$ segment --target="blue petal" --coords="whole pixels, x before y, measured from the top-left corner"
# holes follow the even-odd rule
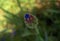
[[[25,18],[29,18],[29,14],[25,14]]]

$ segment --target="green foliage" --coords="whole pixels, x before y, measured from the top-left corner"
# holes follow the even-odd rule
[[[60,33],[59,32],[60,32],[60,12],[59,12],[60,10],[57,9],[57,6],[55,6],[55,2],[56,2],[56,0],[52,0],[50,2],[52,6],[50,8],[44,8],[44,7],[41,9],[35,7],[35,8],[32,9],[31,15],[33,15],[35,19],[34,22],[31,24],[26,23],[24,19],[24,16],[26,13],[29,13],[29,11],[26,9],[26,11],[23,10],[23,7],[22,8],[20,2],[23,1],[23,2],[27,2],[27,0],[22,0],[20,1],[20,0],[16,0],[18,7],[21,9],[21,11],[17,13],[17,15],[16,15],[6,10],[0,6],[0,9],[2,9],[5,12],[6,15],[4,16],[7,19],[7,24],[11,24],[11,27],[13,23],[15,26],[13,27],[16,30],[16,35],[13,36],[12,35],[10,35],[11,33],[8,33],[6,34],[6,33],[3,34],[2,37],[3,37],[3,35],[6,37],[6,41],[59,41],[60,39],[59,39],[60,38]],[[50,21],[48,20],[48,17],[49,19],[52,19],[53,24],[51,25],[48,23],[49,25],[47,25],[47,22],[46,22],[47,20]],[[55,37],[48,32],[51,32],[52,34],[55,34],[53,32],[55,32],[56,33],[56,30],[58,34],[57,37]],[[42,0],[42,4],[44,0]],[[55,38],[56,40],[54,40]],[[30,4],[31,5],[32,3]],[[47,6],[44,6],[47,7]],[[9,29],[7,28],[7,29]],[[32,28],[34,28],[32,29]],[[1,0],[2,1],[2,0]],[[38,14],[38,15],[37,14]],[[1,22],[0,22],[1,23]],[[58,30],[58,31],[57,31]],[[5,32],[5,31],[4,31]],[[5,35],[6,35],[6,36]]]

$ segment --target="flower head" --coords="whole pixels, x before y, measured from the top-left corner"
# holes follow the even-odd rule
[[[25,21],[28,23],[32,23],[34,18],[33,16],[29,14],[25,14]]]
[[[30,14],[25,14],[24,18],[26,26],[29,28],[33,28],[37,26],[38,22],[38,20],[34,15]]]

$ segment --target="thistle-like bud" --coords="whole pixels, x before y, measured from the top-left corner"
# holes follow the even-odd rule
[[[38,20],[34,15],[30,14],[25,14],[24,19],[25,23],[28,28],[32,28],[37,27],[38,21]]]

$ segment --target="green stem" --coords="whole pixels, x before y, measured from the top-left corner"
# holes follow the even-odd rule
[[[42,37],[41,38],[39,30],[36,26],[35,28],[36,34],[36,41],[44,41]]]
[[[48,41],[48,38],[47,31],[45,31],[45,41]]]

